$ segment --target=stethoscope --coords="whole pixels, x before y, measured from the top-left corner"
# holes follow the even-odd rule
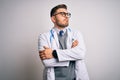
[[[50,43],[52,43],[52,39],[54,39],[54,30],[52,28],[50,31]],[[71,32],[71,29],[69,27],[68,30],[69,31]],[[72,40],[74,40],[73,38]]]

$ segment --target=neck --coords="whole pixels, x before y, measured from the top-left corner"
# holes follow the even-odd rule
[[[54,26],[60,30],[62,30],[66,28],[67,27],[61,27],[56,25]]]

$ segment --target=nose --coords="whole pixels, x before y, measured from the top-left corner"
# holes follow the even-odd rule
[[[70,16],[65,16],[65,20],[66,18],[68,21],[69,17]]]
[[[71,13],[66,13],[65,17],[66,15],[69,19],[71,17]]]
[[[69,18],[71,18],[67,15],[64,17]]]

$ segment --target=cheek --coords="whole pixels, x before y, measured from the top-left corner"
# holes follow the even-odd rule
[[[64,23],[65,22],[63,18],[59,19],[60,24],[61,23]]]
[[[56,19],[59,21],[63,21],[65,18],[58,15],[57,17],[56,15]]]
[[[58,18],[57,17],[56,22],[57,22],[61,23],[62,21],[62,19]]]

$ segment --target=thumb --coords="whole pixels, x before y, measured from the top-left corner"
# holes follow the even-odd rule
[[[44,46],[44,49],[48,49],[48,47]]]

